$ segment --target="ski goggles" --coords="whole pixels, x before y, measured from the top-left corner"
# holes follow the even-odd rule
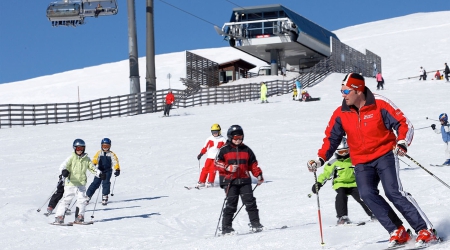
[[[337,154],[343,156],[341,155],[345,155],[348,154],[349,150],[350,149],[341,149],[336,151]]]
[[[218,135],[219,133],[219,131],[215,130],[211,130],[212,135]]]
[[[354,89],[344,89],[346,90],[341,90],[341,93],[347,95]]]
[[[82,151],[86,148],[83,146],[76,146],[75,149],[77,151]]]
[[[232,140],[243,140],[243,135],[234,135],[232,138]]]

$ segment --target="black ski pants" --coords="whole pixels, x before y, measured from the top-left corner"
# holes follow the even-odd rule
[[[368,216],[372,216],[372,212],[370,210],[361,199],[357,188],[346,188],[342,187],[335,190],[337,193],[335,200],[335,205],[337,214],[337,218],[339,218],[343,216],[348,216],[348,195],[351,195],[361,206],[364,210]]]
[[[48,206],[49,207],[55,208],[58,203],[63,196],[64,192],[64,184],[62,180],[61,180],[58,182],[57,189],[53,194],[50,199]]]
[[[226,205],[223,211],[222,228],[228,227],[232,227],[232,222],[234,214],[237,210],[238,201],[240,196],[243,203],[246,207],[247,212],[249,217],[250,223],[255,224],[259,224],[260,221],[259,216],[259,211],[256,203],[256,199],[253,195],[252,187],[251,184],[244,184],[242,185],[230,185],[227,193],[227,188],[224,189],[227,196]]]
[[[172,104],[166,104],[165,106],[164,113],[164,117],[165,115],[169,116],[170,110],[172,106]]]

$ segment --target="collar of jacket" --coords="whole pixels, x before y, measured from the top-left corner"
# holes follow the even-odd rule
[[[365,87],[364,94],[366,98],[366,102],[364,106],[368,106],[374,104],[375,104],[375,99],[374,95],[368,87]],[[345,111],[350,112],[352,108],[353,109],[358,110],[355,105],[348,106],[345,101],[345,99],[343,99],[341,109],[341,111]]]

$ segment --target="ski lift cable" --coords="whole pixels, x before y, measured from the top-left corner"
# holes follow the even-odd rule
[[[163,0],[159,0],[159,1],[164,3],[172,7],[177,9],[190,15],[201,20],[214,26],[218,26],[217,25],[196,15],[189,12],[180,8],[169,3]]]

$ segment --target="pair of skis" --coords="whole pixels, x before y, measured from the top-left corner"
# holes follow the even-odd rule
[[[88,221],[90,222],[74,222],[62,223],[58,223],[52,222],[54,223],[49,223],[50,225],[63,226],[73,226],[74,224],[79,225],[91,225],[95,223],[92,221]]]

